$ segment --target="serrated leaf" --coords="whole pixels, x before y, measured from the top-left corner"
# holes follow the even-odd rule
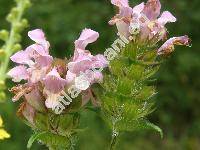
[[[137,80],[141,80],[143,76],[144,70],[145,69],[144,66],[140,65],[131,65],[129,68],[129,70],[127,76],[131,79]]]
[[[143,56],[142,55],[142,60],[145,61],[154,61],[157,56],[157,52],[155,50],[152,50],[145,52]]]
[[[124,48],[123,52],[123,56],[128,57],[132,60],[135,61],[137,57],[137,50],[136,45],[135,45],[131,43],[129,44]]]

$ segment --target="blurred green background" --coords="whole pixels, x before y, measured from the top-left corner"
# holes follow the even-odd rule
[[[178,18],[178,22],[168,25],[170,36],[174,36],[188,34],[192,40],[192,47],[177,47],[176,50],[167,62],[163,64],[157,76],[159,79],[157,83],[158,90],[158,94],[156,98],[157,102],[157,110],[150,116],[150,120],[161,127],[164,132],[164,139],[160,139],[159,135],[153,132],[149,132],[145,131],[141,132],[124,133],[118,146],[118,150],[170,150],[174,149],[179,150],[200,150],[200,48],[200,0],[170,0],[162,1],[163,10],[169,10]],[[115,27],[110,27],[107,23],[111,17],[115,14],[115,8],[110,4],[110,0],[32,0],[33,5],[25,15],[28,19],[30,23],[30,27],[24,32],[22,45],[24,47],[31,43],[27,36],[28,29],[42,28],[45,32],[51,44],[51,55],[58,57],[70,57],[73,53],[73,43],[78,36],[81,30],[86,27],[91,28],[99,32],[101,36],[98,41],[88,48],[94,53],[102,52],[115,40]],[[111,134],[108,128],[96,114],[89,112],[85,112],[82,116],[82,126],[89,128],[79,136],[77,150],[106,150],[109,144]],[[18,119],[15,114],[18,103],[13,104],[8,97],[7,103],[0,103],[0,112],[4,120],[6,129],[13,135],[10,140],[0,141],[0,149],[15,150],[26,150],[27,141],[31,134],[31,130]],[[14,4],[13,0],[0,0],[0,28],[8,28],[8,24],[5,20],[6,15]],[[32,148],[34,150],[47,149],[36,142]],[[142,1],[134,0],[130,0],[130,4],[137,4]],[[12,86],[8,82],[8,87]],[[8,94],[10,98],[12,96]]]

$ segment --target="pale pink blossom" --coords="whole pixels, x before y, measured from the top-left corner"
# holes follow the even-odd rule
[[[106,59],[103,55],[98,55],[94,56],[87,50],[85,50],[86,46],[90,43],[96,41],[98,37],[98,33],[90,29],[84,29],[81,34],[78,40],[76,40],[75,45],[75,49],[74,56],[71,62],[68,63],[68,70],[69,68],[66,78],[67,82],[72,81],[74,80],[72,79],[80,75],[80,73],[84,73],[88,70],[95,68],[101,68],[107,67],[108,63]]]
[[[22,65],[15,67],[8,72],[7,74],[11,77],[14,82],[20,82],[22,80],[27,80],[29,78],[29,74],[26,67]]]
[[[144,42],[152,40],[152,41],[157,42],[164,39],[165,38],[167,33],[167,29],[165,28],[165,24],[169,22],[175,22],[176,18],[169,12],[168,11],[164,11],[160,17],[160,15],[161,5],[159,0],[148,0],[146,4],[142,3],[132,8],[128,5],[128,1],[118,0],[114,0],[110,2],[118,7],[119,7],[119,14],[118,14],[109,21],[109,24],[113,25],[116,24],[119,34],[128,38],[131,36],[134,36],[139,35],[139,37],[137,36],[140,41],[144,41]]]
[[[13,78],[19,78],[19,76],[20,76],[24,77],[21,79],[27,80],[30,82],[35,83],[43,79],[46,74],[48,69],[51,65],[53,60],[52,56],[49,55],[49,42],[47,41],[46,40],[44,33],[39,29],[35,29],[37,30],[30,31],[28,34],[30,38],[36,42],[36,43],[28,47],[23,51],[20,51],[14,54],[10,59],[14,62],[20,65],[24,65],[22,72],[21,72],[15,71],[17,68],[14,68],[14,70],[11,70],[8,75],[9,75]],[[22,76],[22,73],[25,75],[26,74],[24,73],[29,74],[29,76]],[[18,80],[19,83],[22,80]],[[13,71],[14,71],[16,72],[14,74]],[[26,67],[26,72],[25,70]]]
[[[174,46],[177,45],[184,45],[189,46],[190,42],[190,38],[189,40],[188,36],[184,35],[186,36],[175,37],[171,38],[164,43],[158,50],[158,55],[160,55],[165,54],[165,55],[169,54],[174,51]]]
[[[62,91],[63,89],[64,91],[64,87],[66,84],[66,80],[60,77],[59,73],[57,72],[56,68],[53,68],[46,76],[43,81],[46,91],[47,90],[53,93],[58,93]]]

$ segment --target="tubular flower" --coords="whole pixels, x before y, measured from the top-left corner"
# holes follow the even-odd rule
[[[107,67],[108,63],[108,62],[104,56],[99,54],[99,55],[94,56],[87,50],[85,50],[86,46],[90,43],[94,42],[98,39],[99,35],[98,33],[90,29],[84,29],[81,34],[79,38],[75,42],[75,48],[74,55],[71,62],[68,63],[68,71],[66,77],[66,79],[69,84],[73,84],[74,83],[77,89],[85,91],[83,97],[82,95],[83,100],[82,105],[86,104],[87,103],[89,99],[94,99],[93,95],[89,91],[89,87],[94,83],[102,82],[103,76],[101,72],[103,68]],[[96,68],[100,69],[100,71],[96,71]]]
[[[165,27],[165,24],[169,22],[175,22],[176,18],[169,12],[168,11],[164,11],[160,16],[161,5],[159,0],[148,0],[147,4],[142,3],[132,8],[128,5],[128,1],[118,0],[112,0],[111,3],[119,7],[119,14],[118,14],[109,22],[111,25],[116,24],[119,33],[127,38],[129,38],[131,35],[134,36],[138,35],[140,41],[146,41],[153,40],[160,41],[160,40],[165,38],[166,36],[167,31]]]
[[[95,42],[99,36],[100,35],[96,32],[90,29],[84,29],[81,34],[78,40],[75,41],[75,47],[74,56],[72,59],[72,61],[68,63],[68,69],[69,69],[67,74],[66,79],[70,79],[70,81],[74,81],[77,76],[78,78],[81,74],[85,74],[85,76],[88,76],[88,80],[91,84],[95,82],[95,81],[99,81],[103,78],[100,77],[102,76],[101,72],[91,71],[92,69],[99,68],[103,68],[107,67],[108,63],[106,59],[103,55],[98,55],[94,56],[87,50],[85,50],[86,46],[90,43]],[[100,74],[98,77],[97,74]]]
[[[66,84],[66,80],[61,78],[59,74],[55,68],[53,68],[52,71],[49,72],[44,79],[44,93],[45,93],[47,98],[45,102],[47,108],[55,108],[58,104],[58,97],[59,97],[61,92],[63,91]]]
[[[164,54],[167,55],[174,51],[174,45],[185,45],[189,46],[190,42],[190,38],[189,40],[188,36],[184,35],[186,36],[176,37],[171,38],[164,43],[158,50],[158,54],[160,55]]]

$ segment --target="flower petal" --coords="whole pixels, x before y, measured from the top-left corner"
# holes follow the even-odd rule
[[[94,56],[92,60],[93,60],[93,64],[92,67],[95,68],[103,68],[107,67],[109,63],[108,62],[106,58],[105,59],[104,55],[99,54],[95,56]]]
[[[174,49],[174,45],[184,45],[189,46],[190,42],[190,38],[189,40],[188,36],[184,35],[186,36],[175,37],[171,38],[164,43],[158,50],[158,55],[167,54],[171,53]]]
[[[73,84],[72,83],[76,77],[76,74],[73,73],[68,70],[67,73],[66,77],[66,81],[67,85]]]
[[[119,16],[122,17],[131,17],[132,12],[132,8],[130,6],[129,8],[128,0],[111,0],[111,3],[116,6],[119,7]]]
[[[37,43],[41,43],[42,42],[46,39],[45,36],[45,35],[41,29],[36,29],[28,32],[28,36],[34,41]]]
[[[44,92],[47,96],[47,98],[45,102],[46,107],[50,109],[55,109],[57,105],[58,106],[59,105],[59,101],[60,93],[57,93],[55,94],[47,90],[44,90]]]
[[[11,60],[16,63],[21,64],[32,64],[33,62],[31,59],[31,58],[27,52],[25,51],[20,51],[16,53],[10,57]]]
[[[62,91],[63,90],[65,85],[66,85],[66,80],[61,78],[59,74],[55,68],[53,68],[53,70],[47,74],[44,80],[45,89],[46,89],[51,92],[53,93],[57,93]]]
[[[35,113],[35,109],[30,105],[27,103],[25,103],[25,105],[22,111],[23,116],[32,124],[34,124]]]
[[[123,21],[117,21],[116,23],[117,29],[120,35],[125,37],[128,38],[130,34],[129,29],[130,24],[128,24]]]
[[[159,19],[158,18],[158,23],[164,26],[166,23],[171,22],[176,22],[176,18],[168,11],[164,11]]]
[[[85,70],[90,69],[92,60],[93,57],[89,51],[84,50],[80,49],[76,49],[74,54],[73,61],[68,63],[68,69],[69,69],[71,73],[79,74],[80,72],[84,72]]]
[[[34,88],[30,93],[26,94],[25,93],[25,98],[28,103],[38,111],[43,112],[45,111],[44,102],[43,98],[42,98],[41,94],[37,88]]]
[[[7,73],[9,77],[10,76],[12,79],[13,77],[13,81],[16,82],[20,82],[21,80],[25,80],[29,79],[29,75],[27,70],[25,66],[20,65],[20,66],[15,67],[12,69]]]
[[[88,44],[91,43],[95,42],[98,38],[99,37],[99,33],[90,29],[84,29],[81,34],[78,40],[75,41],[75,49],[85,49]]]
[[[28,49],[24,50],[29,54],[32,59],[33,57],[35,61],[39,66],[43,67],[50,66],[53,60],[53,57],[48,54],[43,46],[36,44],[34,44],[32,45],[26,48]]]
[[[49,67],[46,67],[38,68],[34,66],[30,68],[28,68],[29,75],[30,74],[31,75],[30,79],[31,83],[36,83],[42,80],[46,75],[48,68]]]
[[[137,13],[137,14],[142,12],[145,6],[143,1],[141,4],[140,2],[140,4],[135,6],[134,8],[133,6],[133,11],[132,9],[133,13]]]
[[[48,54],[48,50],[50,45],[48,41],[46,41],[46,38],[44,32],[40,29],[34,29],[36,30],[29,31],[28,34],[29,37],[38,44],[42,45],[45,49]]]
[[[87,59],[79,60],[78,60],[74,62],[70,62],[68,63],[68,67],[69,71],[75,74],[81,74],[79,73],[84,72],[92,67],[92,60],[85,58]]]
[[[159,0],[148,0],[144,8],[143,12],[149,20],[156,20],[159,15],[160,15],[161,5]]]

